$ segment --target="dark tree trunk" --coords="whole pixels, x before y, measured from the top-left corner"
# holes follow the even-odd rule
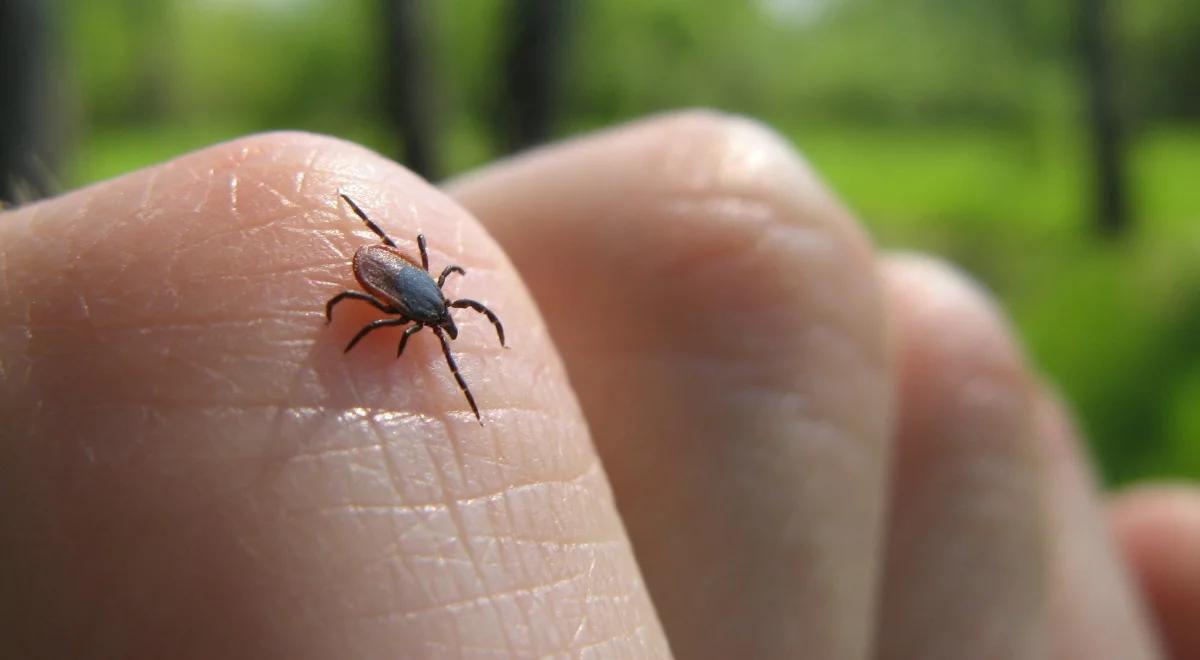
[[[440,175],[440,165],[438,161],[435,117],[436,103],[436,92],[431,73],[432,53],[426,40],[429,24],[428,6],[425,0],[383,0],[384,18],[384,71],[383,100],[387,119],[400,138],[403,155],[402,161],[411,169],[427,179],[433,180]]]
[[[62,134],[61,115],[54,100],[56,90],[52,74],[54,38],[52,4],[41,0],[1,0],[0,5],[0,200],[15,203],[31,201],[53,192],[56,185],[53,169]]]
[[[505,145],[509,150],[519,150],[545,141],[551,135],[557,113],[571,21],[575,7],[575,0],[513,0],[505,74],[506,83],[501,101],[502,134]]]
[[[1115,235],[1125,233],[1130,222],[1126,184],[1126,161],[1125,132],[1119,107],[1113,67],[1114,43],[1107,0],[1080,0],[1080,45],[1088,95],[1088,110],[1095,165],[1094,179],[1095,193],[1093,205],[1098,229],[1102,234]]]

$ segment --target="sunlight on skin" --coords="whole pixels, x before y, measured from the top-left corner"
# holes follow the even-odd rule
[[[358,146],[302,134],[275,134],[240,140],[9,214],[0,225],[0,366],[0,418],[5,420],[0,489],[2,501],[36,503],[16,508],[0,545],[0,564],[22,567],[13,587],[24,596],[0,611],[0,645],[47,655],[166,656],[171,648],[189,648],[198,656],[371,657],[489,650],[518,655],[578,651],[662,657],[666,647],[560,362],[516,273],[468,213],[414,176]],[[513,350],[501,351],[487,318],[464,311],[453,348],[489,426],[478,427],[431,336],[415,336],[402,360],[394,359],[399,332],[378,331],[347,356],[341,352],[349,336],[378,312],[349,302],[326,327],[324,300],[353,284],[349,256],[375,239],[336,199],[338,189],[350,193],[412,255],[417,232],[428,235],[433,268],[459,262],[470,273],[447,286],[480,299],[504,315]]]
[[[533,152],[453,182],[450,189],[494,234],[527,278],[566,361],[656,604],[677,655],[689,658],[785,657],[801,646],[815,658],[861,658],[868,652],[880,533],[886,440],[890,425],[890,380],[881,295],[871,246],[864,233],[784,140],[765,127],[747,119],[700,111],[665,115]]]
[[[707,111],[656,117],[495,164],[450,186],[487,229],[455,202],[389,161],[342,141],[291,132],[245,138],[2,216],[0,223],[0,479],[0,579],[14,596],[0,601],[0,655],[211,657],[669,657],[661,620],[679,657],[794,657],[796,648],[831,659],[965,657],[965,652],[1041,658],[1056,649],[1120,649],[1130,657],[1155,657],[1103,526],[1073,430],[1031,373],[1002,313],[983,289],[935,260],[908,256],[877,261],[866,234],[783,139],[757,123]],[[325,300],[354,284],[349,257],[377,239],[335,196],[349,193],[412,256],[419,231],[428,235],[432,272],[457,262],[468,272],[446,283],[447,296],[478,298],[503,317],[511,350],[501,349],[486,317],[455,312],[461,335],[451,345],[488,426],[478,427],[430,334],[417,335],[397,361],[398,328],[379,330],[346,355],[344,345],[379,310],[350,300],[325,324]],[[1117,529],[1164,626],[1200,591],[1187,562],[1200,508],[1193,496],[1118,510]],[[544,322],[513,266],[529,281]],[[1072,639],[1097,624],[1107,635]]]

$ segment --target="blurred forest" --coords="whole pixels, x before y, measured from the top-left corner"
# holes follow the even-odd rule
[[[52,86],[26,82],[31,98],[44,98],[40,169],[61,188],[82,185],[244,133],[281,128],[307,129],[359,141],[434,174],[452,175],[543,137],[560,137],[675,107],[708,106],[757,117],[787,135],[886,247],[941,253],[981,279],[1004,300],[1039,366],[1077,408],[1110,484],[1146,476],[1200,477],[1200,74],[1200,4],[1194,0],[755,0],[572,0],[533,2],[485,0],[135,0],[73,1],[5,0],[38,8],[39,62]],[[513,53],[522,54],[538,76],[513,75]],[[405,138],[404,125],[418,125],[422,139]]]

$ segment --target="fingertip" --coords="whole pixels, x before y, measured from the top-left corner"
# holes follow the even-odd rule
[[[572,393],[532,300],[503,252],[466,211],[409,171],[357,145],[311,134],[279,133],[242,138],[15,212],[0,228],[5,275],[19,286],[0,288],[0,327],[0,364],[5,369],[0,415],[6,425],[0,480],[13,518],[0,527],[5,534],[26,533],[22,544],[0,544],[0,564],[31,566],[27,582],[36,587],[23,616],[49,624],[35,631],[0,621],[0,645],[27,643],[52,655],[154,656],[181,643],[201,656],[364,657],[491,651],[533,656],[547,649],[665,647]],[[337,201],[349,193],[394,236],[430,235],[438,262],[451,255],[472,267],[471,290],[501,311],[524,350],[497,360],[486,321],[467,320],[454,352],[490,418],[485,432],[472,430],[469,411],[434,342],[427,340],[400,364],[386,358],[396,338],[371,335],[352,352],[343,342],[375,312],[356,307],[320,323],[327,297],[354,285],[349,258],[357,246],[379,240]],[[57,639],[37,635],[50,627],[80,631]],[[401,249],[417,254],[409,238]]]
[[[1028,390],[1032,385],[1027,373],[1028,365],[1014,337],[1011,325],[989,292],[977,281],[957,266],[947,261],[919,253],[897,252],[886,255],[882,260],[885,286],[891,296],[889,308],[898,317],[897,324],[910,330],[904,336],[911,346],[924,352],[936,351],[938,355],[968,361],[964,366],[979,368],[989,365],[1001,371],[1021,375],[1022,386]]]
[[[1200,489],[1188,482],[1137,485],[1113,496],[1109,504],[1109,518],[1121,545],[1140,568],[1161,569],[1172,572],[1179,570],[1185,575],[1200,580]],[[1196,585],[1200,592],[1200,581]]]
[[[1119,493],[1110,500],[1110,517],[1116,533],[1126,549],[1134,553],[1135,558],[1152,557],[1169,560],[1167,565],[1189,569],[1186,573],[1200,579],[1200,552],[1190,552],[1200,549],[1200,488],[1190,483],[1178,482],[1141,485]],[[1156,561],[1146,563],[1162,567],[1162,562]]]
[[[1047,637],[1045,584],[1046,540],[1041,507],[1044,483],[1035,452],[1031,376],[1008,324],[989,295],[956,267],[930,257],[902,254],[885,256],[881,268],[898,370],[898,425],[894,439],[888,535],[878,639],[883,658],[983,656],[1021,658],[1043,656]]]
[[[1034,401],[1037,384],[1011,326],[991,295],[977,282],[955,266],[936,258],[912,253],[889,254],[881,261],[893,340],[896,345],[902,406],[901,434],[929,438],[928,432],[936,431],[946,437],[974,438],[969,429],[977,427],[1008,430],[988,435],[1004,445],[999,450],[1033,458]],[[904,452],[928,446],[927,442],[912,443],[901,441],[897,450]]]
[[[1200,631],[1196,617],[1200,610],[1200,488],[1190,483],[1142,485],[1116,495],[1109,504],[1110,523],[1122,552],[1150,605],[1154,621],[1172,658],[1200,658]]]

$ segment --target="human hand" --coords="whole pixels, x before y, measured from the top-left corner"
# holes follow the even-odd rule
[[[552,147],[462,178],[441,192],[374,154],[339,141],[293,133],[247,138],[0,216],[0,494],[2,501],[0,655],[7,657],[665,657],[698,658],[1152,658],[1159,644],[1112,543],[1069,417],[1026,363],[995,306],[962,276],[926,257],[876,255],[864,233],[782,141],[754,123],[686,112]],[[324,300],[353,284],[349,261],[356,247],[377,241],[336,199],[346,190],[408,253],[424,231],[435,270],[453,261],[467,268],[446,289],[487,302],[503,318],[512,350],[502,352],[486,319],[464,313],[453,349],[487,423],[478,427],[431,337],[418,335],[395,361],[398,330],[377,332],[347,355],[341,348],[377,311],[348,302],[326,327]],[[1200,655],[1186,618],[1200,604],[1200,496],[1183,490],[1126,500],[1116,516],[1136,575],[1175,589],[1152,613],[1171,649]]]

